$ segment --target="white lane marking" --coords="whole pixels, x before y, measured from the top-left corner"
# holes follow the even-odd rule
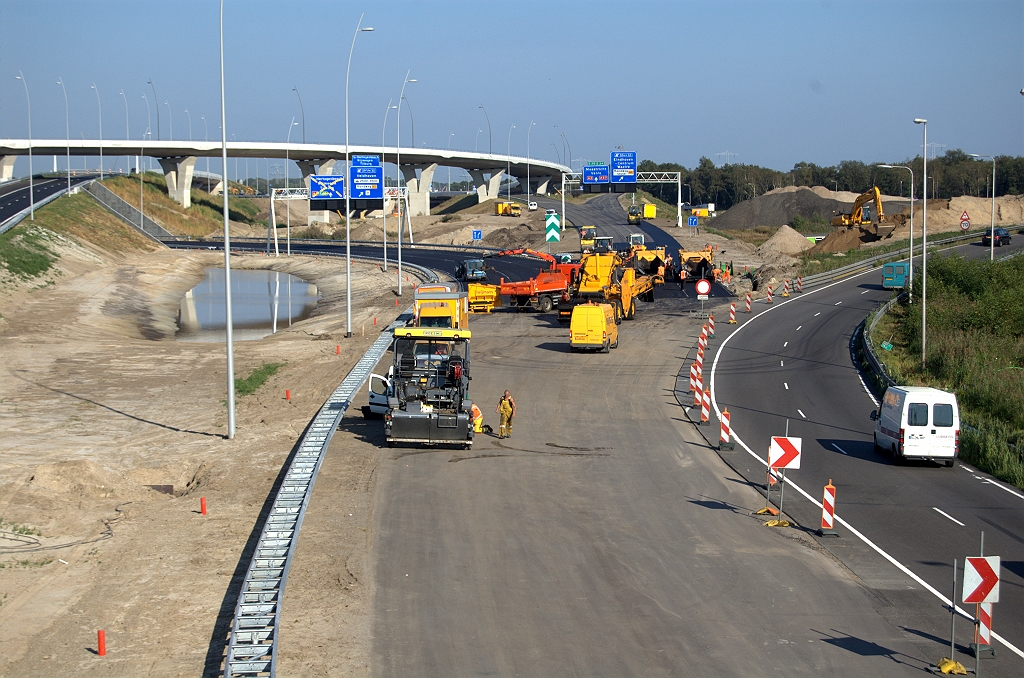
[[[1024,499],[1024,495],[1017,492],[1006,487],[1005,486],[994,481],[986,478],[985,481],[990,484],[995,486],[1018,497],[1019,498]]]
[[[788,383],[784,382],[785,389],[788,390],[789,390]]]
[[[867,386],[859,370],[858,369],[857,374],[859,379],[865,392],[870,398],[876,407],[879,407],[879,402]]]
[[[789,299],[771,307],[766,308],[739,327],[725,338],[719,348],[712,363],[710,379],[711,403],[718,417],[722,416],[716,397],[716,374],[718,362],[726,345],[743,329],[750,325],[749,321],[780,308],[793,301],[797,301],[810,295],[840,284],[847,283],[863,275],[876,272],[881,267],[878,267],[805,293],[802,297]],[[837,523],[843,526],[870,548],[880,555],[938,599],[945,606],[955,605],[952,601],[876,544],[839,515],[835,513],[834,518]],[[738,436],[735,427],[732,431],[733,439],[749,454],[767,468],[767,461],[756,453]],[[789,484],[808,501],[818,508],[822,508],[822,504],[791,479],[784,480]],[[990,635],[1020,657],[1024,659],[1024,652],[993,630]],[[958,606],[954,606],[955,611],[965,619],[975,622],[974,616]]]
[[[796,328],[796,331],[800,331],[798,330],[802,329],[802,325]]]
[[[780,360],[780,367],[783,367],[784,365],[784,361]]]
[[[797,409],[797,411],[800,415],[801,417],[805,419],[807,418],[805,414],[799,409]]]
[[[788,345],[788,341],[784,343],[784,347],[787,347]]]
[[[821,314],[820,313],[820,312],[817,313],[813,316],[816,317]]]
[[[965,524],[957,520],[948,514],[936,507],[932,507],[935,511],[955,523],[961,526],[965,526]]]
[[[861,292],[861,296],[862,295],[867,293],[872,290],[865,290]]]
[[[838,303],[837,301],[835,305],[837,305],[837,306],[842,304],[844,302],[840,301]]]
[[[843,454],[848,456],[848,453],[844,450],[834,443],[833,442],[832,446]]]

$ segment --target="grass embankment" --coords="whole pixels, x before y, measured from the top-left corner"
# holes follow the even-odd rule
[[[254,393],[286,363],[264,363],[262,366],[254,370],[245,379],[235,379],[235,386],[237,395],[242,396],[250,395]]]
[[[192,205],[186,209],[177,204],[168,194],[164,177],[152,172],[144,173],[143,206],[146,215],[175,235],[200,238],[221,233],[223,225],[222,197],[193,188],[191,192]],[[133,207],[139,208],[139,180],[137,175],[130,177],[114,177],[104,180],[103,184]],[[267,223],[255,220],[259,210],[250,200],[231,197],[229,201],[229,218],[233,221],[254,225]]]
[[[896,261],[906,256],[909,246],[909,240],[904,239],[889,244],[866,248],[852,249],[842,253],[830,253],[807,256],[802,257],[798,274],[804,276],[808,276],[829,271],[882,254],[893,254],[890,260]],[[944,233],[928,234],[932,242],[960,235],[962,231],[958,230]],[[915,241],[915,252],[919,251],[921,244],[919,236]]]
[[[899,384],[931,386],[956,392],[961,411],[961,420],[977,431],[964,427],[961,436],[961,456],[969,463],[1024,490],[1024,256],[1001,262],[965,259],[958,256],[937,256],[929,260],[928,281],[928,339],[925,372],[920,371],[921,341],[920,295],[916,293],[913,303],[898,303],[879,323],[872,338],[875,346],[892,337],[893,351],[879,351],[891,375]]]
[[[120,220],[100,205],[88,194],[80,193],[75,195],[61,197],[36,210],[34,221],[26,220],[0,237],[0,265],[13,275],[23,280],[40,277],[50,271],[59,258],[60,238],[65,237],[81,243],[90,243],[105,251],[116,253],[153,250],[156,245]]]

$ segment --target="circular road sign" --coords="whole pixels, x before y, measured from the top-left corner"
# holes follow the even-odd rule
[[[704,279],[699,279],[696,284],[696,289],[697,293],[701,295],[708,295],[711,289],[711,284],[708,280]]]
[[[962,220],[960,223],[960,228],[965,231],[969,230],[971,225],[969,220]]]

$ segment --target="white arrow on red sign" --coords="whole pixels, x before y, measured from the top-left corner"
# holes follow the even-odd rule
[[[999,586],[1000,556],[990,556],[988,557],[967,557],[965,563],[962,596],[964,603],[996,603],[999,599]]]
[[[802,439],[797,437],[772,436],[771,440],[769,454],[769,467],[776,469],[800,469],[800,464]]]

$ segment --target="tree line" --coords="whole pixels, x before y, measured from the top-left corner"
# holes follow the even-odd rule
[[[910,173],[904,170],[883,168],[881,164],[906,165],[912,169],[915,183],[914,196],[921,199],[923,182],[923,158],[919,157],[898,162],[864,164],[859,161],[843,161],[834,166],[819,166],[813,163],[799,162],[790,171],[780,171],[755,165],[729,164],[719,167],[706,157],[702,157],[696,167],[691,170],[678,163],[657,163],[645,159],[637,165],[640,172],[667,171],[680,172],[683,186],[682,199],[696,204],[715,203],[717,211],[724,211],[739,202],[785,186],[822,186],[834,190],[861,193],[876,185],[886,195],[909,197],[911,192]],[[964,195],[987,197],[991,195],[992,162],[971,157],[958,148],[928,161],[928,198],[950,198]],[[1013,156],[996,156],[995,195],[999,196],[1024,194],[1024,158]],[[669,184],[649,184],[643,188],[662,200],[674,205],[677,188]]]

